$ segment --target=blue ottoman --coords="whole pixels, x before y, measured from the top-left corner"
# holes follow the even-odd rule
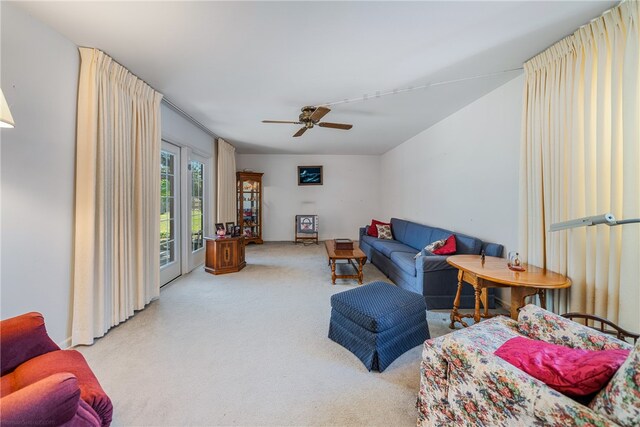
[[[381,372],[385,369],[397,358],[410,349],[421,344],[430,337],[426,315],[426,304],[423,296],[400,288],[388,283],[377,281],[354,289],[332,295],[331,300],[331,317],[328,337],[350,351],[362,361],[369,371],[374,370]]]

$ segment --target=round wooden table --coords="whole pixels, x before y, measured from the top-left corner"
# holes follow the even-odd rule
[[[473,317],[476,324],[482,318],[492,317],[488,311],[488,297],[487,288],[508,287],[511,291],[511,307],[510,314],[513,319],[517,319],[519,310],[524,304],[526,296],[539,295],[542,308],[546,308],[544,290],[566,288],[571,286],[571,280],[565,276],[545,269],[526,264],[521,264],[525,271],[514,271],[508,268],[506,259],[486,256],[483,263],[480,255],[454,255],[447,258],[448,263],[459,270],[458,277],[458,286],[453,308],[451,314],[450,328],[454,328],[454,323],[459,322],[466,328],[467,324],[461,319]],[[475,310],[473,315],[462,315],[458,312],[462,287],[463,283],[467,283],[474,287],[475,293]],[[479,312],[481,302],[484,307],[484,313]]]

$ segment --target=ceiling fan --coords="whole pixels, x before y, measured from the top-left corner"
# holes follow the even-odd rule
[[[301,124],[304,126],[294,134],[293,137],[299,137],[304,134],[307,129],[311,129],[315,126],[338,129],[344,130],[348,130],[352,128],[352,124],[346,124],[326,122],[319,122],[325,115],[331,111],[329,108],[325,107],[306,106],[301,109],[302,112],[299,116],[299,121],[287,121],[265,120],[261,122],[266,123]]]

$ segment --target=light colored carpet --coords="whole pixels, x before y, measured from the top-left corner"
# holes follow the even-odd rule
[[[164,287],[159,299],[89,347],[79,347],[114,404],[114,425],[347,425],[388,426],[415,425],[417,414],[414,406],[419,385],[420,345],[405,353],[382,373],[369,372],[352,353],[327,338],[331,295],[358,286],[356,281],[340,281],[332,287],[323,244],[306,246],[283,242],[249,246],[246,253],[248,266],[239,273],[215,276],[204,272],[202,267]],[[432,338],[448,332],[448,313],[428,313]],[[386,278],[374,265],[365,265],[365,283]]]

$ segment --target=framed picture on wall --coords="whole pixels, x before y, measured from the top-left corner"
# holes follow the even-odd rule
[[[307,185],[323,185],[323,166],[298,166],[298,186]]]

